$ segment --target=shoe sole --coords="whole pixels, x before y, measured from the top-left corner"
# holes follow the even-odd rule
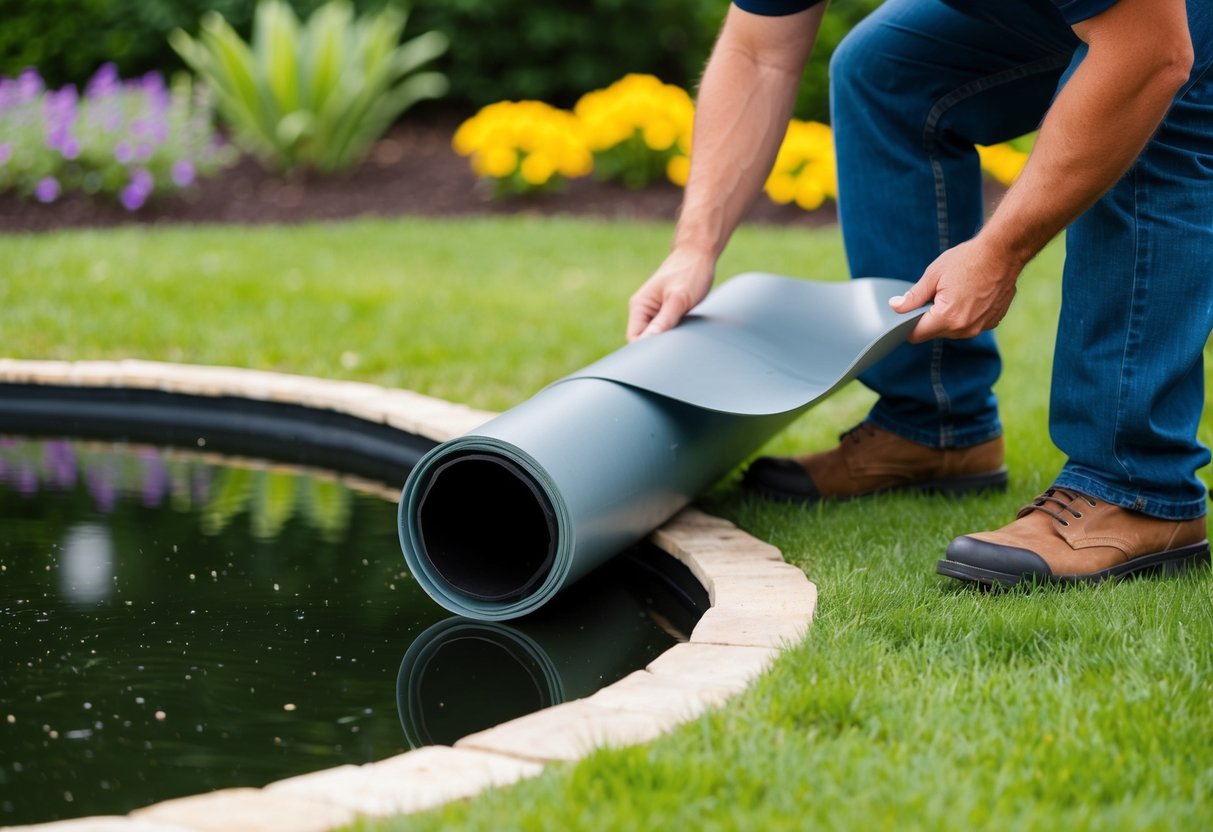
[[[1210,565],[1210,547],[1207,540],[1201,543],[1136,558],[1128,562],[1092,573],[1072,575],[1049,575],[1004,573],[946,559],[938,561],[936,570],[938,574],[991,587],[997,585],[1007,587],[1023,583],[1042,583],[1057,584],[1098,583],[1106,580],[1120,578],[1143,572],[1157,572],[1161,574],[1179,574],[1187,569]]]
[[[808,496],[779,491],[759,485],[742,485],[751,493],[777,501],[808,505],[822,501],[845,502],[883,494],[908,493],[936,494],[957,497],[1007,490],[1008,474],[1006,467],[995,471],[973,475],[895,486],[849,496]]]

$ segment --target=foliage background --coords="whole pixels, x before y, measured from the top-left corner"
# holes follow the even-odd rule
[[[555,0],[415,0],[405,38],[435,28],[452,38],[451,50],[436,66],[452,80],[448,104],[467,111],[495,100],[533,98],[568,108],[583,92],[608,85],[626,72],[646,72],[688,89],[694,88],[728,5],[727,0],[590,0],[575,5]],[[26,66],[36,66],[51,86],[85,81],[104,61],[114,60],[124,78],[154,69],[170,73],[183,67],[166,42],[168,33],[179,26],[196,35],[200,16],[207,10],[219,11],[245,38],[249,34],[254,3],[241,0],[17,0],[0,0],[0,75],[14,75]],[[795,115],[823,121],[828,119],[826,76],[829,57],[844,34],[883,0],[832,0],[802,88]],[[300,16],[310,14],[323,0],[290,0]],[[354,0],[359,13],[380,8],[392,0]]]

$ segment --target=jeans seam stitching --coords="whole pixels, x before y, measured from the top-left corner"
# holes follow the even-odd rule
[[[943,343],[942,339],[937,339],[932,346],[930,373],[932,389],[936,399],[936,406],[941,416],[950,412],[950,399],[942,379],[942,363]],[[950,444],[951,436],[950,426],[941,419],[939,441],[941,447],[946,447]]]
[[[1132,328],[1136,314],[1137,294],[1139,277],[1141,273],[1141,248],[1139,202],[1139,184],[1138,169],[1136,165],[1132,168],[1133,230],[1133,249],[1134,259],[1132,283],[1130,288],[1128,309],[1125,311],[1129,319],[1121,354],[1119,377],[1117,387],[1117,397],[1112,435],[1112,455],[1128,482],[1133,482],[1133,475],[1119,453],[1120,440],[1125,398],[1125,379],[1131,340],[1129,332]]]
[[[947,217],[947,198],[942,167],[934,150],[937,144],[935,140],[937,126],[945,113],[961,101],[997,86],[1069,64],[1070,56],[1057,54],[974,80],[956,89],[939,99],[928,113],[923,130],[922,141],[932,168],[935,188],[937,217],[937,230],[941,252],[950,246]]]

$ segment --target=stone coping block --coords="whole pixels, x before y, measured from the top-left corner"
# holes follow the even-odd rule
[[[480,751],[433,746],[415,750],[383,761],[362,766],[344,766],[280,781],[266,787],[267,792],[323,801],[352,810],[362,815],[379,816],[416,812],[435,807],[452,800],[470,797],[490,787],[507,785],[538,774],[543,770],[540,764]]]
[[[545,762],[577,760],[598,748],[627,746],[649,741],[668,731],[685,720],[670,712],[663,713],[655,710],[623,710],[601,707],[586,699],[565,702],[507,722],[464,738],[455,743],[455,748],[476,749],[498,753],[521,759]]]
[[[0,832],[9,832],[16,829],[22,832],[191,832],[186,828],[174,825],[142,821],[129,816],[95,816],[48,823],[16,827],[10,826],[0,827]]]
[[[648,665],[584,699],[563,703],[463,738],[453,748],[432,746],[361,766],[345,765],[272,783],[261,789],[230,789],[157,803],[122,817],[92,817],[21,828],[49,832],[209,832],[213,830],[320,832],[347,824],[358,817],[415,812],[537,775],[548,761],[573,761],[602,746],[618,746],[649,741],[741,692],[776,659],[781,649],[802,640],[816,610],[817,588],[773,546],[752,537],[728,521],[688,507],[652,535],[653,543],[686,565],[707,590],[712,603],[687,642],[676,645]],[[393,390],[362,382],[334,381],[264,371],[140,361],[29,361],[0,358],[0,382],[153,389],[192,395],[246,397],[339,412],[441,441],[471,430],[496,415],[404,390]]]
[[[178,827],[191,832],[230,832],[235,829],[247,832],[322,832],[351,823],[358,815],[354,811],[334,804],[288,794],[278,794],[264,789],[238,788],[222,790],[163,802],[133,811],[130,817]]]

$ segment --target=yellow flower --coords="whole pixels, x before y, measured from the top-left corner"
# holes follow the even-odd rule
[[[605,151],[629,139],[639,131],[647,146],[657,152],[666,152],[677,143],[689,148],[689,133],[693,120],[694,104],[687,92],[673,85],[666,85],[652,75],[629,74],[604,89],[592,91],[582,96],[574,107],[574,113],[585,127],[588,141],[593,151]]]
[[[593,170],[593,159],[590,153],[583,144],[569,142],[562,147],[558,155],[557,168],[558,172],[567,178],[575,178],[587,175]]]
[[[771,200],[779,204],[788,204],[795,198],[797,190],[796,180],[790,175],[785,173],[777,173],[771,175],[765,183],[765,190]]]
[[[488,105],[458,127],[452,139],[452,146],[458,153],[471,156],[471,167],[478,176],[496,179],[507,190],[525,190],[547,184],[557,173],[569,177],[587,175],[592,168],[592,158],[586,145],[585,130],[581,122],[571,113],[537,101],[502,101]],[[516,173],[520,176],[508,182],[502,182]]]
[[[511,175],[516,169],[518,162],[517,152],[513,148],[501,145],[492,145],[477,151],[472,158],[472,165],[474,172],[481,176],[501,178]]]
[[[642,133],[645,144],[654,151],[665,151],[672,147],[677,139],[677,133],[674,126],[670,121],[664,119],[652,120],[643,127]]]
[[[556,170],[555,164],[545,153],[533,152],[523,160],[519,170],[524,181],[533,186],[541,186],[549,181]]]
[[[836,198],[835,165],[832,134],[829,126],[816,122],[808,122],[792,119],[789,124],[765,187],[766,193],[777,204],[795,203],[804,210],[813,210],[820,206],[827,197]]]
[[[685,186],[689,178],[690,164],[690,157],[680,154],[673,157],[668,161],[666,169],[667,178],[673,183],[679,186]]]
[[[813,177],[801,175],[796,181],[795,188],[795,202],[801,208],[807,211],[814,210],[822,205],[825,197],[824,191]]]
[[[1027,154],[1023,153],[1004,143],[992,146],[978,146],[977,150],[982,168],[988,172],[993,178],[1004,185],[1009,186],[1018,178],[1028,158]]]
[[[456,131],[452,140],[452,147],[457,154],[464,156],[470,156],[479,146],[482,138],[484,122],[473,118],[462,123]]]

